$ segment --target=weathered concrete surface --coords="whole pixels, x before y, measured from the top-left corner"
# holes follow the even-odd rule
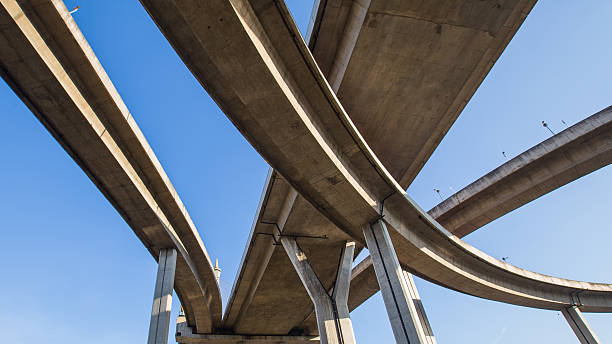
[[[545,194],[594,171],[612,163],[612,107],[608,107],[531,148],[472,183],[432,209],[428,213],[455,235],[462,237],[503,215]]]
[[[331,295],[331,299],[333,300],[337,319],[341,331],[342,343],[351,344],[356,344],[352,323],[350,317],[350,312],[348,308],[348,298],[350,286],[350,281],[352,273],[352,264],[354,259],[355,247],[355,242],[347,242],[340,256],[340,260],[336,276],[336,280]]]
[[[380,220],[372,224],[364,225],[363,230],[367,245],[381,291],[396,343],[401,344],[417,343],[422,344],[426,343],[425,331],[421,325],[417,308],[413,300],[404,272],[401,267],[384,221]]]
[[[476,296],[520,305],[549,309],[560,309],[570,304],[570,293],[580,290],[584,309],[590,311],[612,311],[612,285],[571,281],[542,275],[517,268],[488,256],[461,241],[444,229],[412,201],[373,154],[335,97],[302,40],[283,3],[271,1],[242,1],[195,3],[187,1],[157,3],[142,0],[148,11],[189,68],[237,127],[274,168],[301,194],[344,233],[363,245],[362,227],[384,215],[401,264],[434,282]],[[270,263],[286,263],[271,257]]]
[[[290,332],[301,333],[317,333],[317,324],[313,305],[298,276],[295,272],[281,245],[273,245],[273,237],[260,233],[277,234],[276,223],[284,234],[301,233],[313,236],[328,235],[328,239],[300,239],[300,245],[307,253],[310,263],[327,290],[332,290],[337,272],[339,258],[346,242],[350,237],[336,228],[332,223],[317,211],[276,173],[270,170],[254,223],[243,256],[241,268],[238,272],[224,318],[224,329],[243,334],[285,334]],[[301,323],[311,314],[306,324]]]
[[[277,344],[281,343],[288,344],[317,344],[321,342],[318,336],[284,335],[245,335],[223,334],[194,334],[190,326],[188,326],[184,316],[178,316],[177,323],[176,340],[178,343],[193,344],[204,344],[208,343],[221,344]]]
[[[343,103],[349,101],[355,106],[350,113],[352,118],[359,118],[367,122],[373,114],[379,117],[384,115],[398,120],[380,121],[377,126],[385,127],[385,131],[397,130],[403,134],[390,136],[406,140],[398,146],[387,146],[385,150],[403,151],[397,154],[411,154],[408,160],[392,160],[396,170],[407,170],[418,154],[427,158],[466,103],[453,112],[435,113],[433,108],[423,102],[423,97],[429,97],[428,101],[440,105],[439,99],[426,95],[436,93],[453,94],[457,97],[464,97],[470,86],[472,94],[533,5],[533,1],[505,3],[503,11],[491,6],[478,14],[500,22],[506,21],[506,27],[497,27],[505,33],[485,41],[472,39],[479,31],[465,29],[465,50],[480,45],[481,51],[467,57],[462,50],[448,50],[448,41],[454,38],[436,33],[436,45],[422,49],[425,41],[413,40],[390,47],[388,41],[375,35],[385,36],[398,25],[405,25],[409,19],[400,24],[398,18],[392,21],[381,20],[377,28],[362,28],[367,16],[370,20],[379,14],[370,11],[370,0],[316,1],[308,35],[310,46],[319,65],[331,87]],[[254,294],[258,289],[264,271],[277,278],[285,275],[286,271],[267,271],[268,255],[266,260],[259,260],[254,257],[243,261],[224,319],[224,326],[239,331],[261,327],[263,323],[260,311],[245,317],[247,308],[265,309],[271,300],[260,305],[251,303]],[[467,78],[463,90],[457,85],[446,84],[446,78],[435,82],[433,78],[445,78],[450,76],[443,73],[428,76],[430,83],[427,88],[420,88],[417,79],[411,79],[414,73],[406,59],[413,59],[420,48],[421,57],[430,54],[448,59],[447,63],[462,64],[463,71],[455,71],[454,78]],[[410,93],[395,94],[391,97],[402,106],[388,102],[374,112],[359,102],[368,103],[373,97],[352,97],[344,90],[359,89],[379,97],[379,93],[396,86],[402,80],[413,83],[415,89]],[[364,63],[362,55],[378,49],[382,44],[394,54],[380,54],[377,61],[378,65],[393,69],[394,77],[375,79],[373,85],[367,74],[355,72],[362,68],[355,63]],[[437,6],[435,15],[441,26],[451,25],[442,18],[448,13],[456,20],[474,21],[473,14],[461,14],[457,3],[447,2]],[[409,125],[415,120],[408,118],[403,106],[407,102],[412,106],[418,103],[422,107],[412,112],[422,114],[416,121],[423,124],[419,127]],[[265,199],[272,203],[277,203],[286,197],[284,191],[271,192],[271,183],[264,188]],[[378,153],[377,148],[392,143],[386,135],[376,135],[372,134],[369,142]],[[271,244],[260,240],[248,240],[253,245],[246,248],[245,257]],[[424,145],[423,127],[432,128],[432,143]],[[425,6],[414,10],[413,15],[425,18],[432,9]],[[319,218],[314,208],[298,210],[306,218]],[[411,25],[421,26],[424,33],[431,24],[429,20],[413,20]],[[314,313],[299,327],[311,329],[315,325]],[[375,6],[391,8],[396,5],[389,1],[374,1]],[[413,166],[412,171],[403,184],[405,188],[418,172]],[[353,73],[350,79],[343,79],[350,59]],[[258,324],[250,327],[239,326],[244,319],[249,319]],[[259,279],[252,280],[247,276],[257,268]],[[339,248],[335,246],[327,256],[337,255]],[[279,324],[291,321],[284,317],[272,323]],[[358,39],[362,40],[359,46],[360,50],[354,51]],[[326,223],[324,219],[318,219],[319,228]],[[332,223],[326,222],[330,232],[334,230]],[[312,263],[318,267],[330,261]],[[464,1],[465,9],[474,6]],[[405,120],[401,126],[396,125],[399,119]],[[405,38],[407,34],[397,32],[396,38],[401,35]],[[258,227],[255,223],[253,231],[262,231]],[[293,294],[293,290],[286,290],[283,294]],[[461,54],[460,62],[453,54]],[[422,152],[414,151],[422,145]],[[333,282],[323,279],[328,286]],[[359,130],[366,130],[357,123]],[[408,145],[412,151],[404,150]],[[250,297],[245,298],[246,289]],[[403,54],[405,59],[397,58]],[[469,70],[466,65],[474,69]]]
[[[200,237],[185,208],[143,135],[88,44],[62,2],[58,0],[42,0],[30,1],[0,0],[0,73],[3,78],[84,171],[122,216],[156,260],[161,248],[175,248],[178,252],[175,289],[184,307],[189,323],[202,332],[209,332],[221,322],[221,300],[208,255]]]
[[[522,153],[474,182],[431,209],[428,213],[451,233],[461,238],[475,230],[525,204],[583,176],[612,163],[612,107],[608,107]],[[349,303],[349,309],[354,309],[378,291],[378,286],[370,258],[366,259],[354,268]]]
[[[347,304],[349,284],[354,251],[354,243],[346,247],[340,259],[339,273],[332,296],[323,285],[311,265],[306,254],[297,242],[298,238],[282,236],[281,243],[305,288],[314,306],[317,320],[319,337],[322,344],[356,344]]]
[[[599,344],[601,343],[598,338],[594,332],[590,327],[582,315],[578,307],[574,305],[563,309],[561,311],[563,315],[572,329],[576,335],[581,344]]]
[[[155,286],[148,339],[147,344],[167,344],[168,340],[170,319],[172,307],[172,299],[174,287],[174,282],[176,269],[177,251],[172,249],[161,249],[159,254],[158,263],[158,269]]]
[[[332,1],[320,1],[320,8],[313,13],[315,17],[311,25],[309,46],[322,72],[328,79],[343,106],[368,144],[394,178],[405,188],[411,183],[463,109],[536,2],[531,0],[486,1],[474,0],[394,1],[386,0]]]

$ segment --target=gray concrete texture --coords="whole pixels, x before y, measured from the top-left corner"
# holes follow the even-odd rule
[[[0,73],[3,78],[82,169],[123,217],[156,260],[161,248],[175,248],[178,252],[175,289],[184,307],[191,325],[204,333],[221,324],[221,298],[208,255],[200,237],[185,208],[143,135],[62,1],[58,0],[43,0],[29,1],[1,0],[0,5]]]
[[[386,226],[383,221],[380,220],[372,224],[364,225],[363,230],[367,245],[381,291],[396,343],[401,344],[417,343],[422,344],[426,343],[425,333],[421,325],[418,312],[413,302],[413,298],[403,271],[398,260]]]
[[[168,340],[170,320],[172,307],[172,300],[176,268],[177,251],[172,249],[161,249],[158,260],[158,269],[155,286],[148,338],[147,344],[167,344]]]
[[[517,156],[459,191],[430,210],[428,214],[454,235],[460,238],[525,204],[585,175],[612,163],[612,106],[596,113]],[[354,309],[379,290],[370,258],[366,258],[355,269],[351,283],[351,297],[349,303],[350,310]]]
[[[411,64],[385,52],[380,54],[378,63],[394,69],[395,77],[387,79],[380,78],[370,87],[371,80],[358,70],[370,69],[368,62],[363,60],[359,55],[371,53],[375,46],[386,44],[388,49],[401,54],[417,54],[419,46],[410,46],[415,42],[407,42],[389,47],[390,42],[385,38],[389,30],[394,31],[402,15],[411,14],[412,18],[405,17],[404,24],[410,22],[412,26],[421,25],[425,29],[432,25],[428,20],[426,11],[432,10],[425,5],[417,5],[411,10],[403,13],[385,14],[378,13],[373,10],[369,13],[370,1],[344,1],[328,2],[316,2],[308,35],[311,49],[319,65],[334,91],[341,91],[337,93],[344,106],[346,101],[368,103],[377,96],[355,97],[342,90],[360,88],[360,92],[385,92],[394,87],[391,83],[409,79],[413,71],[405,67]],[[371,120],[381,127],[385,127],[385,133],[396,128],[407,135],[390,135],[406,141],[396,146],[387,146],[386,150],[404,151],[405,146],[416,147],[423,144],[425,150],[431,147],[417,141],[414,134],[423,128],[417,127],[404,127],[413,122],[404,110],[403,104],[413,102],[412,106],[423,101],[421,93],[401,93],[401,99],[397,98],[393,99],[402,105],[398,107],[389,103],[377,109],[376,116],[390,119],[390,121],[376,120],[372,111],[363,111],[364,107],[357,104],[351,113],[352,118],[361,117],[363,123]],[[258,289],[260,280],[240,279],[242,275],[248,276],[252,269],[249,264],[263,263],[259,260],[251,258],[243,265],[236,282],[229,306],[226,310],[224,326],[239,331],[251,330],[237,321],[238,316],[251,306],[256,309],[265,309],[267,302],[279,303],[269,299],[262,305],[251,303],[252,298],[244,302],[242,296],[247,289],[251,295],[254,289]],[[504,10],[488,12],[488,16],[499,16],[498,21],[507,21],[512,30],[517,30],[525,15],[508,17],[509,13],[527,13],[532,5],[525,3],[512,3],[505,6]],[[472,54],[473,59],[496,59],[507,43],[509,32],[487,41],[487,49],[482,49],[483,55]],[[483,9],[473,8],[474,4],[466,4],[462,9],[459,3],[446,2],[445,6],[437,6],[438,13],[434,15],[442,26],[451,24],[439,19],[444,16],[455,17],[455,22],[461,11],[477,11]],[[492,64],[484,69],[477,60],[469,61],[463,57],[462,62],[477,66],[472,70],[461,71],[467,79],[463,81],[467,88],[472,87],[470,83],[480,83]],[[432,132],[436,135],[447,130],[443,127],[448,120],[439,120],[440,113],[433,113],[431,109],[419,108],[418,112],[428,116],[418,117],[420,123],[428,119],[430,126],[438,124],[443,125]],[[433,85],[427,89],[421,89],[414,79],[414,88],[419,88],[420,92],[451,92],[461,93],[461,89],[451,89],[441,78],[435,88]],[[449,51],[442,52],[445,48],[445,43],[441,43],[427,49],[448,58],[448,63],[456,63],[456,57]],[[307,209],[296,210],[305,218],[311,219],[320,217],[314,208],[302,202],[297,202]],[[392,160],[398,170],[408,170],[408,162],[416,160],[414,155],[405,159],[395,159],[389,155],[388,160]],[[320,219],[315,227],[310,219],[308,224],[310,228],[319,228],[319,233],[332,231],[333,224]],[[390,143],[386,134],[375,136],[371,132],[369,144],[381,146]],[[378,20],[380,26],[364,28],[363,24],[367,16],[374,24],[380,16],[396,17],[394,21]],[[276,193],[267,188],[264,191],[268,203],[275,203],[275,197],[286,198],[282,191]],[[349,59],[355,67],[351,68],[354,74],[349,81],[343,79]],[[265,271],[274,278],[289,278],[283,271]],[[330,262],[325,256],[319,261],[313,261],[313,265],[320,267]],[[312,312],[302,327],[312,327],[314,321]],[[256,246],[269,245],[262,240],[248,241]],[[248,318],[261,319],[261,314],[254,310]],[[248,247],[245,256],[260,249],[256,247]],[[339,247],[327,249],[335,251],[325,255],[329,257],[338,253]],[[383,1],[375,1],[376,8],[381,9]],[[354,51],[358,40],[362,42],[360,50]],[[446,112],[445,117],[457,116],[460,109],[454,114]],[[263,226],[255,224],[254,231],[261,231]],[[274,215],[261,215],[257,217],[273,219]],[[386,2],[387,7],[394,11],[392,2]],[[423,151],[420,155],[428,156],[432,153]],[[475,29],[468,37],[478,34]],[[407,179],[412,180],[418,171]],[[440,102],[431,97],[430,102]],[[322,275],[333,278],[333,274]],[[357,305],[349,300],[353,308]],[[292,291],[285,291],[297,297]],[[364,129],[356,123],[360,131]],[[270,183],[269,187],[279,184]],[[426,41],[420,41],[421,47]],[[353,299],[353,287],[350,298]],[[439,141],[443,135],[435,139]],[[332,281],[325,280],[328,285]],[[324,248],[318,247],[319,252]],[[325,271],[334,271],[329,268]],[[396,125],[401,121],[401,126]],[[262,269],[260,264],[257,269]]]
[[[218,344],[243,344],[247,343],[252,344],[317,344],[321,341],[318,336],[284,335],[243,335],[216,333],[214,334],[202,334],[194,333],[192,327],[188,326],[185,317],[180,315],[177,319],[177,328],[176,339],[178,343],[193,344],[207,344],[211,343]]]
[[[355,340],[347,304],[350,274],[354,251],[354,243],[345,247],[341,260],[337,281],[332,294],[324,287],[309,262],[306,254],[301,248],[295,237],[281,237],[281,243],[287,254],[311,300],[314,305],[317,321],[317,326],[321,344],[355,344]]]
[[[293,234],[328,235],[326,240],[314,240],[304,245],[314,269],[328,290],[333,287],[338,257],[346,240],[355,240],[359,250],[365,243],[359,228],[380,216],[384,198],[384,214],[402,266],[436,283],[477,296],[533,307],[563,309],[572,302],[569,293],[580,289],[585,311],[610,311],[609,285],[569,281],[528,272],[490,258],[455,238],[409,200],[401,190],[409,184],[445,134],[531,8],[534,1],[500,1],[490,8],[480,1],[417,2],[367,1],[329,1],[329,8],[315,10],[310,45],[319,65],[315,64],[282,2],[233,0],[197,3],[186,1],[141,1],[189,68],[244,135],[282,176],[271,172],[267,185],[275,184],[281,196],[273,198],[267,187],[254,225],[273,233],[274,222]],[[105,195],[157,260],[160,248],[175,247],[178,251],[175,289],[186,311],[184,326],[202,334],[223,327],[242,333],[312,333],[312,304],[284,253],[270,246],[272,239],[252,234],[225,318],[221,322],[221,301],[210,259],[188,214],[136,124],[61,0],[33,1],[0,0],[0,74]],[[303,315],[291,318],[281,304],[291,299],[292,314]],[[464,221],[475,227],[482,219],[470,220],[471,214]],[[595,158],[583,168],[587,170],[597,164]],[[371,91],[361,86],[372,81]]]
[[[576,335],[578,339],[581,344],[599,344],[601,343],[596,335],[590,327],[582,315],[578,306],[574,305],[569,307],[568,307],[561,310],[563,315]]]
[[[360,227],[380,217],[383,198],[385,220],[402,264],[437,283],[476,296],[532,307],[559,309],[570,303],[569,293],[576,289],[582,290],[584,308],[590,311],[608,311],[612,305],[609,294],[612,289],[609,285],[564,280],[525,271],[487,256],[454,237],[414,204],[374,155],[338,102],[303,42],[284,5],[278,1],[235,1],[227,3],[208,3],[195,6],[189,2],[167,2],[163,7],[151,1],[142,1],[155,21],[193,73],[238,128],[264,157],[302,195],[341,230],[359,243],[364,244]],[[274,253],[269,264],[275,264]],[[290,228],[298,233],[299,227]],[[178,26],[185,30],[173,30]],[[230,36],[233,40],[221,39]]]

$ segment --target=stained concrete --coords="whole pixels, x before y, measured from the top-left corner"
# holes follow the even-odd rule
[[[319,336],[321,344],[356,344],[347,304],[350,274],[354,251],[354,242],[346,246],[341,257],[341,262],[337,276],[338,276],[332,296],[322,284],[309,262],[306,254],[299,245],[297,237],[290,237],[282,236],[281,243],[287,254],[311,300],[314,305]]]
[[[600,344],[600,341],[594,332],[588,324],[582,315],[578,306],[575,305],[562,309],[561,312],[576,335],[578,339],[581,344]]]
[[[612,106],[600,111],[524,152],[472,183],[431,209],[428,213],[447,230],[460,238],[496,219],[556,189],[585,175],[612,163]],[[354,268],[349,305],[351,311],[378,291],[378,287],[370,258],[366,259]]]
[[[212,334],[201,334],[193,333],[192,328],[188,326],[184,316],[177,317],[177,323],[176,342],[183,344],[207,344],[211,343],[218,344],[278,344],[282,343],[287,344],[318,344],[320,341],[318,336],[286,335],[247,335],[225,334],[220,333]]]
[[[172,309],[172,296],[174,288],[174,283],[176,268],[177,251],[172,249],[161,249],[158,261],[158,269],[155,286],[148,339],[147,344],[167,344],[168,340],[171,311]]]
[[[359,245],[364,243],[358,231],[359,225],[381,215],[382,199],[391,195],[387,202],[389,225],[397,231],[395,240],[401,243],[400,257],[408,267],[424,274],[435,282],[483,297],[537,307],[556,309],[566,304],[565,287],[571,289],[579,285],[572,282],[531,273],[503,264],[488,257],[459,241],[447,236],[445,231],[407,199],[403,201],[396,196],[403,194],[391,176],[397,177],[404,186],[415,168],[409,166],[403,172],[386,162],[391,174],[378,162],[376,156],[362,140],[359,133],[340,105],[335,102],[331,89],[325,89],[325,80],[316,73],[316,66],[300,42],[294,39],[299,34],[288,18],[288,13],[281,3],[273,6],[267,2],[248,3],[241,1],[232,1],[231,8],[226,4],[199,4],[214,11],[199,17],[202,21],[193,24],[187,31],[194,30],[200,35],[205,32],[203,24],[209,19],[207,28],[211,30],[216,25],[225,26],[223,33],[236,38],[235,42],[209,40],[182,47],[176,35],[170,39],[184,59],[188,60],[188,65],[239,128],[272,165],[278,168],[281,174],[322,213],[338,228],[328,233],[334,239],[329,241],[328,249],[322,244],[313,245],[320,256],[325,257],[326,251],[337,252],[339,239],[353,238]],[[197,277],[202,274],[207,275],[207,269],[201,267],[208,265],[212,273],[212,267],[199,238],[157,213],[163,225],[146,226],[149,232],[166,233],[181,252],[200,287],[204,282]],[[151,160],[150,154],[133,154],[128,148],[137,150],[142,148],[130,146],[117,138],[116,127],[121,128],[121,121],[114,123],[112,127],[92,121],[94,130],[101,129],[97,134],[102,134],[105,145],[115,145],[127,156],[126,161],[142,159]],[[68,143],[70,139],[65,139],[42,116],[31,99],[27,99],[27,89],[23,94],[19,82],[14,80],[15,76],[4,70],[3,75],[7,81],[50,129],[81,166],[85,164]],[[586,300],[585,309],[595,311],[608,310],[606,293],[610,286],[582,283]],[[434,264],[430,267],[425,266],[425,262],[411,259],[417,257],[422,259],[427,257],[410,246],[434,248],[438,246],[449,248],[449,242],[453,252],[435,252],[429,258],[435,257],[434,261],[452,261],[459,270],[449,271],[448,267]],[[188,11],[188,2],[175,8],[172,2],[156,4],[169,11],[165,14],[168,22],[180,23],[185,13],[190,19],[197,18],[193,15],[204,9],[199,7],[194,11]],[[204,59],[198,63],[209,63],[210,75],[208,81],[203,78],[201,65],[196,64],[189,54],[198,54],[201,46],[220,44],[212,49],[218,53],[211,62],[206,53],[197,56]],[[426,160],[417,158],[436,148],[436,139],[430,137],[425,140],[415,160]],[[231,90],[218,85],[219,81],[226,80],[225,85],[237,85],[228,80],[232,75],[245,84]],[[453,120],[451,116],[437,119],[442,129],[431,130],[435,135]],[[465,13],[469,17],[470,9],[460,6],[450,11],[461,17]],[[427,227],[442,235],[443,239],[423,236]],[[460,271],[477,276],[469,276],[462,281],[456,281],[452,276]],[[150,176],[133,166],[134,172],[129,177],[145,175],[155,181],[159,176]],[[234,48],[244,48],[245,56],[232,60]],[[478,272],[488,279],[493,275],[493,286],[478,280]],[[179,198],[172,197],[170,205],[162,203],[161,209],[172,209]],[[157,191],[147,198],[148,206],[160,198]],[[77,94],[71,84],[60,83],[73,96]],[[470,289],[469,282],[486,285],[482,290]],[[76,101],[80,111],[89,111],[85,102]],[[310,231],[308,226],[290,228],[301,235],[301,230]],[[385,159],[385,150],[374,146],[375,152]],[[96,183],[95,169],[84,167]],[[160,25],[165,34],[172,36],[167,25]],[[250,62],[238,69],[232,68],[232,64],[240,66],[241,60]],[[253,81],[272,87],[251,87]],[[352,50],[354,55],[361,42],[358,38]],[[457,24],[453,16],[446,16],[452,26]],[[259,118],[250,116],[249,110],[263,115]],[[507,33],[513,30],[501,25],[496,26]],[[413,230],[405,226],[406,221],[419,228]],[[345,77],[350,74],[351,61],[344,72]],[[168,189],[167,177],[162,179],[165,185],[160,190]],[[187,309],[189,319],[194,319],[193,310]],[[396,16],[395,12],[382,12],[384,16]],[[431,18],[426,18],[425,22],[441,19],[435,15]],[[541,290],[534,292],[535,286],[529,287],[529,283],[538,285]],[[202,256],[200,250],[205,258],[203,262],[192,262]],[[201,306],[196,302],[186,302],[187,306]],[[293,37],[294,47],[285,44]],[[527,279],[523,286],[517,275]],[[136,140],[142,145],[143,138],[137,135]],[[368,138],[368,142],[376,143],[376,138]],[[206,325],[202,325],[197,331],[206,330]],[[281,15],[275,17],[274,6]],[[337,93],[341,98],[342,83]],[[208,315],[212,322],[219,318]],[[400,11],[398,17],[409,16]],[[281,28],[289,28],[287,36]],[[152,15],[159,21],[159,12]],[[410,4],[405,10],[412,14]],[[495,25],[485,21],[482,26]],[[226,97],[233,93],[241,97]],[[331,270],[326,266],[321,266],[321,270]],[[376,122],[387,124],[387,119]],[[252,300],[256,299],[257,294],[251,294]],[[280,84],[281,94],[275,88]],[[263,60],[265,69],[259,68]],[[324,230],[321,225],[318,231],[329,232]],[[183,12],[176,15],[176,8]],[[474,73],[467,77],[472,81]],[[403,161],[394,157],[391,161]],[[170,196],[176,196],[171,188]],[[155,256],[155,248],[149,248]],[[242,23],[248,27],[243,31]],[[333,195],[343,195],[342,199]],[[69,80],[62,76],[61,81]],[[104,188],[97,183],[104,193]],[[275,262],[272,255],[271,264]],[[217,302],[213,296],[212,303]],[[245,41],[245,33],[249,36]],[[226,22],[220,25],[216,22]],[[403,217],[398,214],[408,214]],[[187,222],[187,227],[193,227]],[[205,314],[202,323],[206,321]],[[160,169],[155,166],[158,173]],[[221,75],[216,74],[221,70]]]
[[[178,252],[175,288],[192,326],[203,332],[210,332],[213,327],[218,327],[221,320],[221,300],[218,286],[215,281],[211,263],[201,239],[185,208],[160,164],[104,70],[61,0],[43,0],[29,1],[1,0],[0,10],[0,74],[14,91],[82,169],[117,210],[154,258],[158,259],[160,248],[174,247]]]
[[[309,46],[321,70],[333,86],[338,84],[337,94],[338,98],[365,140],[393,177],[405,188],[411,183],[463,109],[536,2],[532,0],[483,1],[477,0],[394,1],[386,0],[357,0],[320,1],[326,8],[316,11],[310,35]],[[342,80],[333,80],[338,74],[339,65],[343,67]]]
[[[380,21],[378,28],[363,28],[364,22],[377,15],[371,6],[378,8],[392,8],[398,5],[388,1],[322,1],[316,2],[308,35],[309,45],[318,64],[330,85],[342,102],[353,102],[354,106],[350,111],[351,119],[360,118],[364,121],[372,120],[387,131],[396,130],[401,135],[371,135],[369,143],[378,154],[384,154],[379,148],[424,156],[429,155],[446,130],[445,126],[454,120],[460,111],[437,113],[426,104],[414,110],[422,115],[418,121],[437,129],[431,130],[434,146],[423,142],[427,137],[422,136],[417,140],[416,136],[424,133],[421,127],[411,127],[410,123],[415,122],[403,110],[404,106],[383,106],[372,112],[368,104],[375,97],[368,95],[386,91],[403,78],[407,81],[413,73],[412,64],[396,58],[394,54],[380,54],[378,64],[394,69],[394,78],[371,78],[365,73],[355,72],[371,68],[362,56],[383,45],[399,54],[415,54],[422,46],[424,41],[407,42],[389,47],[385,38],[390,28],[397,25],[399,17],[392,21]],[[282,310],[281,296],[276,302],[272,297],[262,297],[260,303],[252,303],[253,297],[244,299],[245,289],[251,295],[261,290],[260,281],[240,278],[257,268],[261,275],[263,268],[270,279],[293,278],[284,274],[282,266],[272,270],[255,257],[243,261],[224,319],[224,327],[243,333],[253,331],[271,329],[260,322],[262,312],[271,302]],[[476,53],[467,58],[463,57],[460,62],[473,67],[464,69],[456,74],[458,78],[465,77],[464,86],[468,89],[482,80],[493,63],[482,65],[478,59],[493,62],[501,52],[534,2],[507,2],[501,12],[491,8],[485,11],[490,18],[497,16],[495,20],[508,23],[505,28],[495,27],[505,33],[494,38],[478,41],[468,38],[478,34],[476,28],[467,34],[461,43],[467,46],[487,45],[480,56]],[[429,92],[444,92],[460,98],[466,94],[461,88],[446,84],[442,79],[437,83],[423,90],[415,82],[416,91],[401,93],[401,99],[397,99],[398,94],[393,95],[399,104],[409,103],[414,105]],[[305,205],[296,212],[312,227],[312,219],[317,219],[316,229],[319,234],[337,231],[334,224],[321,217],[312,206]],[[444,10],[452,14],[457,22],[461,16],[477,28],[473,15],[457,14],[457,4],[446,3],[438,7],[437,20],[443,23]],[[422,56],[429,54],[442,55],[454,63],[459,63],[453,54],[462,52],[448,50],[445,43],[438,39],[436,45],[421,52]],[[285,198],[284,192],[267,184],[264,190],[266,202],[274,203]],[[417,155],[407,155],[405,160],[399,159],[392,161],[395,170],[409,170],[410,161],[414,161]],[[294,319],[278,319],[273,320],[277,330],[285,331],[295,326]],[[245,249],[245,256],[249,256],[270,243],[248,240],[251,245]],[[297,327],[310,331],[315,324],[312,306],[307,306],[312,314]],[[323,270],[323,266],[330,264],[324,255],[320,261],[313,260],[314,269]],[[347,90],[357,88],[368,96],[354,97]],[[416,17],[432,9],[425,6],[410,13]],[[412,19],[413,24],[428,27],[432,24],[424,16],[422,22]],[[340,246],[324,249],[330,251],[327,257],[339,254]],[[393,146],[390,137],[405,140],[399,145]],[[277,294],[296,296],[293,288]],[[351,79],[344,78],[350,60]],[[405,187],[418,171],[414,171],[404,183]],[[321,275],[333,277],[330,267]],[[300,232],[306,230],[306,225],[297,224]],[[254,225],[253,231],[261,232],[261,225]],[[356,122],[357,128],[361,131],[368,129]],[[374,116],[386,116],[384,120],[375,120]],[[331,280],[323,279],[327,285],[331,285]],[[424,147],[422,152],[416,152],[419,146]],[[312,242],[313,249],[320,243]],[[354,50],[359,41],[360,50]],[[438,105],[438,99],[429,99]],[[445,36],[444,40],[451,40],[451,36]],[[448,77],[437,73],[435,77]],[[323,251],[324,247],[317,247],[317,251]],[[403,150],[409,145],[410,152]],[[250,312],[246,311],[250,307],[255,308]],[[394,160],[391,155],[386,160]],[[352,291],[350,303],[354,298]],[[258,213],[258,218],[265,217]]]
[[[606,311],[612,308],[611,285],[571,281],[546,276],[520,269],[487,256],[453,236],[414,204],[369,148],[327,84],[303,42],[284,5],[280,2],[256,1],[252,2],[235,0],[228,3],[209,3],[196,6],[188,2],[174,2],[162,9],[153,2],[143,1],[149,12],[190,69],[241,132],[277,171],[302,195],[343,232],[363,245],[360,227],[384,215],[401,264],[437,283],[476,296],[532,307],[559,309],[568,304],[570,291],[580,288],[585,308],[591,311]],[[252,321],[253,328],[268,325],[262,317]],[[178,26],[189,29],[180,31],[171,29]],[[286,326],[288,322],[272,325]],[[273,255],[270,264],[275,263]]]
[[[364,234],[372,260],[377,279],[395,339],[397,344],[426,344],[425,334],[407,282],[403,271],[398,260],[385,223],[381,219],[372,224],[366,224],[363,228]]]

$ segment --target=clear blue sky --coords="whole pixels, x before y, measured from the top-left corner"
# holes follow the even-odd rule
[[[146,341],[156,268],[155,262],[130,229],[92,183],[6,85],[0,81],[0,191],[0,209],[2,236],[0,294],[0,343],[134,343]],[[212,258],[221,261],[223,298],[228,296],[247,238],[268,167],[220,111],[181,62],[137,1],[69,0],[67,7],[82,6],[74,17],[159,158],[192,217]],[[504,162],[502,151],[514,156],[550,136],[539,123],[545,119],[556,132],[564,128],[561,119],[571,125],[612,103],[612,56],[611,33],[612,1],[540,0],[528,18],[408,192],[427,210],[440,200],[432,190],[437,187],[445,197]],[[496,257],[508,256],[511,264],[539,272],[568,278],[612,283],[612,227],[609,214],[612,203],[612,170],[609,166],[545,196],[466,237],[467,242]],[[438,343],[578,343],[564,319],[556,312],[535,310],[479,299],[416,280]],[[393,343],[393,338],[380,293],[351,314],[359,343]],[[585,314],[602,342],[612,342],[612,314]],[[304,33],[313,1],[295,0],[287,2]]]

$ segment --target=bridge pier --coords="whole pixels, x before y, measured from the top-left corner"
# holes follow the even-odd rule
[[[402,344],[432,344],[436,342],[430,327],[423,308],[412,276],[401,268],[387,229],[384,221],[380,220],[373,224],[365,226],[363,230],[367,246],[370,253],[375,272],[391,324],[396,342]]]
[[[410,292],[410,299],[407,301],[413,303],[416,311],[416,315],[417,321],[420,325],[423,331],[424,343],[431,344],[437,344],[434,334],[428,319],[415,283],[412,274],[406,271],[403,271],[407,283],[408,289]]]
[[[343,251],[335,285],[331,296],[321,282],[310,264],[306,255],[299,246],[295,238],[284,237],[281,242],[293,265],[309,295],[315,307],[320,340],[320,344],[356,344],[355,340],[347,302],[355,246],[354,242],[347,242]]]
[[[568,322],[570,326],[578,338],[581,344],[597,344],[601,343],[582,315],[578,307],[576,306],[571,306],[560,310]]]
[[[172,303],[172,297],[176,267],[177,253],[175,249],[169,248],[160,250],[158,262],[158,269],[155,287],[152,311],[148,339],[148,344],[167,344],[169,331],[171,307]]]

